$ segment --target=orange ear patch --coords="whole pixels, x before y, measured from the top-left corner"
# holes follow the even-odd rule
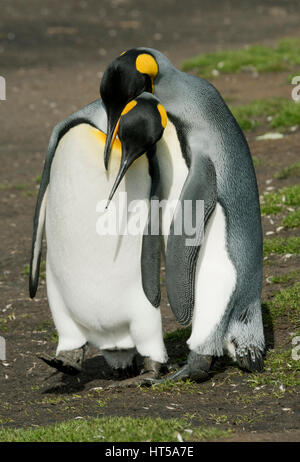
[[[136,60],[136,69],[140,72],[148,75],[153,79],[157,76],[158,72],[158,67],[157,63],[151,55],[144,53],[139,55],[138,56]]]
[[[121,116],[125,115],[126,114],[136,106],[137,102],[136,100],[133,100],[131,101],[126,105],[121,114]]]

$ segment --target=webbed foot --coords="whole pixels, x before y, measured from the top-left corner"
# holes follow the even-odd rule
[[[176,382],[180,380],[185,380],[189,379],[196,382],[201,382],[206,381],[209,377],[209,371],[211,364],[212,360],[212,356],[204,355],[200,355],[192,351],[189,354],[187,363],[177,371],[170,375],[159,380],[153,379],[148,379],[148,385],[151,384],[155,385],[164,383],[169,382]]]
[[[154,380],[158,378],[162,365],[161,363],[154,361],[148,357],[144,359],[144,366],[140,374],[134,377],[119,381],[107,386],[106,389],[119,388],[124,388],[135,387],[148,384],[150,380]]]
[[[84,358],[86,352],[87,352],[88,348],[87,343],[81,347],[73,350],[62,351],[54,358],[47,354],[42,355],[37,357],[42,360],[51,367],[55,368],[60,372],[73,376],[79,374],[82,370],[82,365]]]

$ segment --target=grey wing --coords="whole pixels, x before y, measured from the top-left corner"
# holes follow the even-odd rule
[[[87,123],[102,131],[106,132],[107,119],[105,110],[102,101],[99,99],[73,114],[62,122],[55,126],[51,135],[43,169],[41,181],[36,204],[33,222],[33,231],[31,252],[29,280],[29,291],[31,299],[35,297],[38,285],[42,247],[42,241],[43,237],[46,212],[47,195],[52,162],[59,142],[64,135],[73,127],[82,123]]]
[[[143,236],[141,261],[142,283],[144,292],[151,304],[155,307],[159,307],[161,298],[160,285],[161,245],[161,235],[159,211],[158,207],[154,207],[150,210],[145,232]],[[160,183],[159,166],[156,155],[156,148],[154,147],[152,151],[147,153],[149,165],[149,173],[151,177],[151,187],[150,198],[152,205],[154,201],[159,201],[160,195]]]
[[[194,296],[195,276],[197,260],[202,240],[207,222],[216,205],[217,196],[216,175],[214,166],[212,162],[209,158],[198,155],[199,156],[193,156],[188,176],[185,183],[177,206],[175,210],[171,225],[167,244],[166,259],[166,280],[167,292],[171,308],[178,322],[184,325],[188,325],[192,319],[194,304]],[[187,229],[187,224],[191,225],[192,219],[196,220],[196,224],[193,237]],[[192,216],[186,214],[187,211],[192,212]]]

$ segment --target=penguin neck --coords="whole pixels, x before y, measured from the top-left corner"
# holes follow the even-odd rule
[[[180,108],[182,101],[180,95],[182,94],[183,86],[179,76],[178,75],[179,71],[172,67],[168,72],[160,72],[154,82],[154,95],[161,101],[167,112],[171,114],[176,116],[180,114]]]

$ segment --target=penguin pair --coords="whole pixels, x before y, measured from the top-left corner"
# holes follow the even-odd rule
[[[117,138],[112,146],[110,172],[106,172],[104,165],[104,153],[107,119],[103,104],[99,99],[56,126],[52,133],[45,162],[35,211],[30,272],[30,297],[34,297],[37,291],[44,225],[46,229],[47,245],[46,275],[48,300],[59,338],[56,354],[54,358],[45,354],[41,358],[49,365],[64,373],[74,375],[81,371],[88,343],[99,348],[108,364],[122,377],[138,373],[135,364],[136,352],[144,357],[144,365],[141,373],[132,379],[123,380],[122,385],[142,384],[145,380],[157,378],[162,364],[168,360],[163,340],[160,308],[160,236],[144,232],[144,228],[151,227],[150,200],[157,195],[159,181],[155,145],[162,136],[167,116],[164,109],[155,96],[144,93],[127,104],[120,115]],[[113,204],[118,211],[120,219],[125,221],[136,220],[140,222],[140,232],[132,234],[118,232],[114,234],[96,233],[98,220],[106,217]],[[127,194],[127,203],[137,200],[145,205],[132,217],[125,204],[117,195],[107,211],[98,205],[111,199],[117,184],[120,191]]]
[[[156,194],[158,183],[160,188],[160,198],[179,201],[172,217],[163,217],[162,232],[165,238],[166,279],[168,298],[176,319],[184,325],[192,324],[192,332],[188,342],[190,352],[186,365],[167,379],[174,380],[189,378],[200,380],[207,378],[213,357],[228,353],[241,367],[251,371],[260,371],[263,367],[264,338],[261,311],[262,249],[262,237],[257,185],[248,145],[238,125],[217,90],[205,80],[181,72],[174,68],[165,56],[153,49],[139,48],[124,53],[109,65],[103,77],[100,88],[102,100],[91,104],[56,127],[52,135],[38,199],[35,221],[32,260],[32,287],[36,286],[42,230],[48,187],[57,198],[52,208],[55,212],[61,208],[66,186],[71,184],[69,174],[52,188],[52,178],[69,170],[61,153],[61,163],[53,170],[58,151],[72,152],[77,143],[87,155],[82,155],[82,165],[74,169],[75,182],[70,190],[77,190],[77,202],[83,194],[86,205],[92,196],[86,197],[86,183],[78,190],[76,180],[79,171],[83,174],[89,151],[96,155],[96,145],[90,146],[91,137],[79,132],[76,142],[64,146],[64,138],[86,123],[107,134],[105,145],[98,149],[97,167],[101,173],[100,159],[104,153],[104,162],[109,174],[117,171],[114,156],[117,132],[123,146],[127,136],[131,150],[123,150],[121,166],[111,193],[116,190],[126,171],[126,188],[139,180],[145,185],[145,169],[135,170],[141,160],[147,160],[152,184],[148,198]],[[83,351],[86,340],[102,349],[107,360],[114,368],[130,365],[134,348],[155,364],[148,377],[157,378],[159,365],[166,359],[163,346],[159,357],[152,354],[162,342],[160,325],[160,339],[154,336],[149,351],[142,350],[130,332],[132,344],[119,342],[100,344],[94,338],[106,332],[105,320],[111,328],[110,334],[119,339],[117,324],[124,326],[123,314],[109,315],[109,305],[121,288],[120,284],[131,257],[125,254],[119,272],[103,275],[116,277],[114,287],[104,283],[100,287],[109,293],[103,305],[103,318],[89,317],[85,299],[99,293],[99,280],[93,285],[97,271],[105,266],[102,258],[79,275],[75,275],[78,264],[78,249],[83,260],[98,249],[94,243],[83,256],[84,242],[80,248],[76,243],[80,236],[88,236],[84,223],[76,240],[73,233],[75,217],[81,215],[79,209],[72,216],[71,197],[69,193],[68,214],[56,215],[51,225],[50,211],[46,221],[47,240],[57,241],[56,233],[66,232],[65,242],[71,246],[65,255],[64,245],[52,248],[47,257],[47,280],[49,301],[59,335],[63,338],[59,325],[68,325],[66,337],[71,333],[77,342],[60,341],[55,359],[49,360],[50,365],[66,367],[78,360],[76,350]],[[132,246],[139,249],[135,263],[141,274],[134,287],[139,293],[138,285],[152,308],[159,304],[159,240],[154,236],[148,236]],[[181,224],[184,201],[190,201],[194,212],[198,200],[204,201],[204,222],[196,232],[194,245],[186,245],[186,234],[174,232]],[[144,143],[141,150],[134,144],[134,136],[138,133],[153,133],[155,115],[144,110],[150,104],[160,108],[160,128],[166,124],[165,107],[168,121],[163,138],[158,141],[163,132],[151,137],[151,144]],[[131,126],[124,127],[124,108],[132,107],[127,116],[133,116],[140,106],[134,103],[141,98],[147,102],[136,121],[141,120],[141,127],[131,135]],[[132,316],[127,325],[135,324],[141,306],[135,301]],[[126,362],[109,360],[112,350],[120,357],[125,351]],[[72,255],[76,257],[67,268],[63,261]],[[73,219],[73,228],[65,225]]]

